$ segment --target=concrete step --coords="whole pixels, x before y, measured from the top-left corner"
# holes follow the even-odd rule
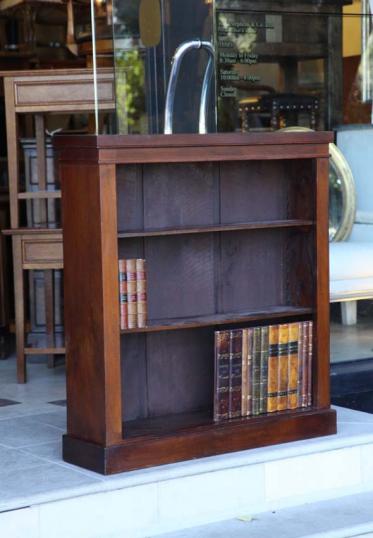
[[[234,519],[192,528],[186,530],[159,535],[158,538],[353,538],[373,538],[373,491],[368,493],[349,496],[332,500],[307,504],[298,507],[283,509],[256,515],[248,513]]]

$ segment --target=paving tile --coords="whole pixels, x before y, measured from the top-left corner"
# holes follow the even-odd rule
[[[0,445],[0,483],[1,481],[1,476],[4,472],[8,472],[10,468],[15,471],[22,470],[40,465],[40,459],[30,454],[23,453],[22,451],[12,448],[5,447]]]
[[[19,470],[9,469],[1,474],[0,485],[0,511],[27,506],[30,504],[38,504],[42,502],[47,502],[60,498],[68,496],[71,490],[71,496],[77,495],[81,487],[99,484],[99,481],[75,471],[56,464],[49,463],[32,467],[32,468]],[[82,494],[87,492],[86,488],[80,491]]]
[[[48,413],[36,414],[32,415],[31,419],[44,424],[48,425],[57,427],[66,431],[66,423],[67,419],[66,414],[66,410],[60,409],[62,410],[53,411]]]
[[[8,447],[18,448],[53,441],[60,441],[62,437],[63,431],[62,429],[35,421],[32,417],[23,417],[19,418],[14,418],[0,421],[0,436],[1,444]]]

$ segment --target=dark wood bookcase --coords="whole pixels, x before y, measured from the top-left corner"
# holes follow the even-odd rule
[[[329,377],[328,190],[328,144],[333,137],[328,133],[270,133],[258,134],[143,136],[62,136],[55,139],[61,175],[64,236],[68,425],[63,446],[64,460],[106,474],[336,433],[336,414],[330,408]],[[314,320],[312,407],[214,423],[212,417],[214,378],[214,331],[219,328],[236,328],[300,320]],[[148,327],[119,331],[118,258],[145,258],[147,263]]]

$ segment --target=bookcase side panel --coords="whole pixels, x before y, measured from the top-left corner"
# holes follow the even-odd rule
[[[316,263],[317,271],[316,294],[316,324],[314,336],[314,340],[315,358],[313,366],[313,400],[316,406],[320,408],[330,407],[330,330],[329,326],[330,322],[329,299],[329,245],[328,226],[329,222],[328,218],[329,198],[329,159],[325,158],[317,159],[316,170],[316,214],[317,218],[316,235]]]
[[[83,163],[61,164],[64,236],[64,277],[67,372],[68,435],[105,446],[115,444],[121,437],[121,393],[119,363],[119,326],[116,213],[113,209],[116,203],[115,186],[115,167]]]

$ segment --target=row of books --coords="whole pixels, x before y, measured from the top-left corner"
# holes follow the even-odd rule
[[[312,321],[220,331],[215,331],[215,377],[214,400],[214,420],[219,421],[239,417],[257,415],[285,410],[312,406],[312,376],[313,326]]]
[[[120,326],[121,330],[147,327],[147,303],[146,280],[146,261],[143,259],[119,259],[119,282],[120,304]]]

